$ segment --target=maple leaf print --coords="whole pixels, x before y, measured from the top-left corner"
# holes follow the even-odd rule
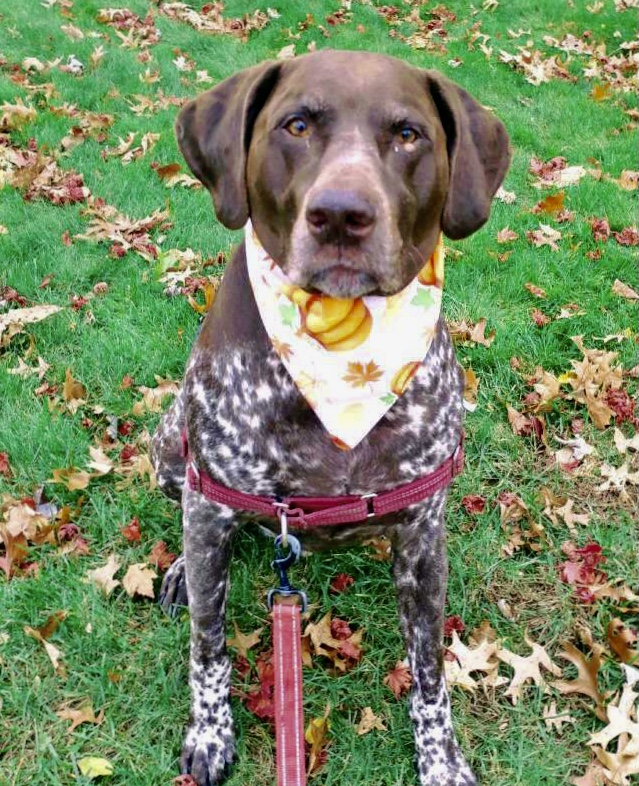
[[[277,354],[284,360],[290,360],[293,353],[293,351],[290,344],[281,341],[273,336],[272,343],[274,348]]]
[[[434,305],[434,299],[432,293],[429,289],[424,287],[420,287],[414,297],[411,301],[411,305],[420,306],[420,307],[429,308]]]
[[[344,381],[348,382],[352,387],[363,387],[368,383],[372,383],[378,380],[383,376],[383,372],[375,362],[372,360],[365,364],[358,362],[348,362],[348,372],[342,377]]]

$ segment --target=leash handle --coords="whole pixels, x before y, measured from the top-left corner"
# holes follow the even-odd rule
[[[277,786],[306,786],[306,778],[303,709],[301,630],[301,610],[298,604],[276,602],[273,606],[273,647],[274,665]]]

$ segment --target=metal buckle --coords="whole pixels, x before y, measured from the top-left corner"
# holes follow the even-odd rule
[[[373,517],[376,515],[373,504],[372,499],[377,496],[377,493],[368,493],[360,496],[361,499],[366,501],[367,509],[367,518]]]
[[[306,611],[307,605],[307,598],[305,592],[291,586],[287,573],[287,569],[297,561],[302,551],[302,547],[300,542],[294,535],[288,535],[288,544],[284,543],[283,535],[278,535],[275,539],[275,558],[271,564],[278,574],[280,586],[272,589],[268,592],[267,599],[267,607],[270,612],[273,606],[275,596],[287,597],[295,596],[300,597],[302,612]],[[282,554],[282,548],[289,549],[288,554]]]

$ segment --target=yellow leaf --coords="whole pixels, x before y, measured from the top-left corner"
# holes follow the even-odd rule
[[[81,774],[91,779],[103,776],[107,776],[113,774],[113,765],[107,759],[96,757],[85,757],[77,761]]]

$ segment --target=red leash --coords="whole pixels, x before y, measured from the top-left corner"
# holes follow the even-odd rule
[[[273,651],[274,665],[277,786],[306,786],[306,777],[302,691],[301,617],[299,605],[275,602],[273,606]]]

